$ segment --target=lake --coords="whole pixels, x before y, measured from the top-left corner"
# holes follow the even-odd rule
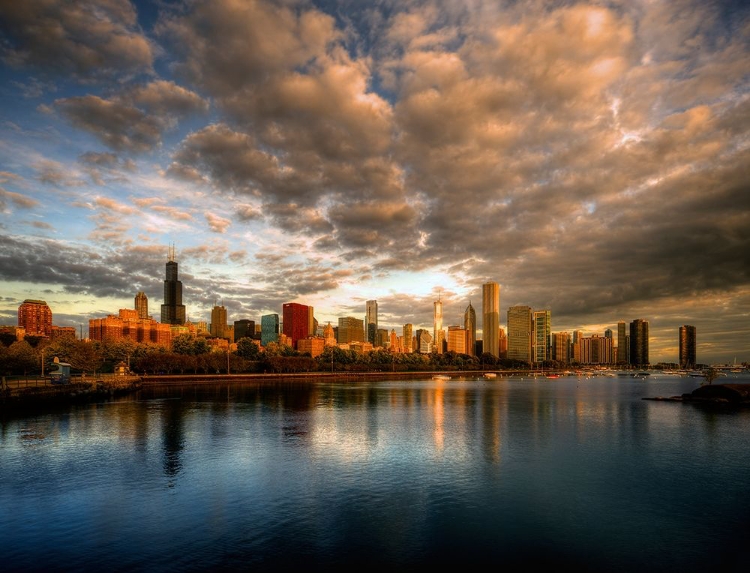
[[[330,570],[358,568],[409,570],[438,566],[550,567],[583,571],[746,571],[750,548],[750,411],[641,399],[690,393],[700,382],[692,378],[652,374],[648,379],[593,377],[402,380],[367,382],[305,381],[144,389],[122,399],[57,408],[47,413],[4,415],[0,429],[0,551],[4,570],[190,571],[195,570]]]

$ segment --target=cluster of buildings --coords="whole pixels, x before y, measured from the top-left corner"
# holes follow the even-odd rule
[[[525,304],[507,308],[507,333],[500,325],[500,285],[491,281],[482,285],[482,339],[477,339],[477,314],[470,301],[463,314],[463,324],[443,326],[443,304],[439,297],[433,304],[433,329],[414,329],[414,324],[403,324],[401,335],[380,327],[378,321],[378,304],[376,300],[366,301],[364,318],[340,317],[336,326],[329,323],[321,327],[315,318],[313,307],[293,302],[283,304],[282,314],[263,315],[259,323],[249,319],[236,320],[230,326],[225,306],[214,305],[210,323],[188,321],[186,317],[174,248],[170,247],[164,283],[164,301],[159,322],[148,314],[148,299],[143,291],[135,294],[134,309],[121,309],[118,314],[89,320],[89,339],[98,341],[124,339],[169,346],[173,338],[181,334],[205,337],[212,347],[228,350],[242,338],[249,338],[263,348],[271,343],[290,346],[301,352],[308,352],[314,357],[320,355],[328,345],[364,353],[380,347],[396,353],[434,353],[452,352],[477,356],[487,353],[498,359],[507,359],[534,364],[549,362],[589,364],[645,366],[649,365],[649,322],[642,319],[618,322],[616,334],[612,329],[586,336],[579,329],[572,332],[552,332],[551,310],[535,310]],[[51,337],[76,334],[74,327],[52,327],[52,313],[44,301],[27,300],[19,307],[17,333]],[[693,368],[696,363],[696,326],[685,325],[679,328],[679,363],[681,368]]]

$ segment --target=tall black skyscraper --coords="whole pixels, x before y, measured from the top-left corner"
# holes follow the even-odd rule
[[[679,363],[681,369],[694,368],[696,364],[696,327],[691,325],[684,325],[679,328]]]
[[[166,279],[164,282],[164,303],[161,307],[161,323],[176,325],[185,325],[185,307],[182,303],[182,283],[178,279],[178,265],[175,259],[175,249],[172,245],[169,249],[169,256],[166,265]]]
[[[644,367],[649,365],[649,324],[647,320],[637,319],[630,322],[630,364],[639,367]]]

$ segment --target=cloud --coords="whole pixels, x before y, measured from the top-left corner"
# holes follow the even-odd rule
[[[174,127],[179,119],[193,113],[202,112],[208,110],[208,104],[196,94],[169,81],[157,80],[145,85],[132,87],[109,99],[102,98],[96,95],[79,96],[54,100],[55,107],[75,126],[91,133],[111,149],[120,152],[142,153],[152,149],[161,143],[162,136],[165,131]]]
[[[0,37],[3,49],[1,53],[5,62],[14,66],[34,66],[51,72],[73,75],[82,79],[96,77],[106,77],[118,74],[150,71],[153,60],[153,50],[150,41],[138,31],[136,10],[128,0],[89,0],[72,3],[61,3],[42,0],[27,0],[23,2],[5,2],[0,5]]]
[[[219,216],[209,212],[204,214],[211,231],[217,233],[225,233],[227,229],[231,224],[230,220]]]
[[[254,220],[262,219],[263,215],[260,211],[251,205],[241,204],[237,206],[237,210],[236,212],[238,219],[244,222]]]
[[[0,210],[4,210],[9,202],[13,203],[17,208],[30,209],[39,205],[38,201],[32,198],[22,194],[13,192],[0,188]]]
[[[37,179],[41,182],[59,187],[78,187],[83,185],[83,181],[75,173],[71,174],[69,168],[60,162],[48,159],[41,159],[33,163],[33,167],[37,173]]]

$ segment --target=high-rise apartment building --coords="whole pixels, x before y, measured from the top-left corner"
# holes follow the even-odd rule
[[[547,310],[533,311],[533,350],[534,362],[541,363],[550,359],[550,354],[551,318],[551,311]]]
[[[365,320],[366,336],[366,340],[375,346],[377,346],[378,317],[378,305],[377,300],[366,301],[366,315]]]
[[[209,330],[212,337],[218,338],[222,338],[226,337],[227,323],[227,313],[226,308],[222,305],[215,305],[211,312],[211,321]]]
[[[18,326],[25,329],[26,335],[43,336],[49,336],[52,328],[52,313],[50,308],[45,301],[39,300],[27,299],[18,307]]]
[[[695,367],[697,361],[696,356],[697,339],[696,334],[696,327],[691,325],[684,325],[679,328],[679,362],[680,368],[686,369],[690,369]]]
[[[626,340],[627,334],[626,323],[623,321],[619,321],[617,325],[617,355],[616,360],[618,364],[628,364],[628,341]]]
[[[500,288],[498,283],[494,282],[484,283],[482,288],[483,298],[483,305],[482,309],[483,319],[482,331],[483,339],[483,351],[491,354],[497,358],[499,357],[499,319],[500,305],[499,298]]]
[[[532,363],[532,347],[533,315],[532,310],[529,306],[521,305],[509,307],[507,314],[508,318],[507,326],[508,328],[508,359],[523,361],[523,362]]]
[[[308,306],[297,303],[285,303],[282,308],[283,320],[282,326],[283,332],[291,341],[291,345],[295,348],[298,340],[306,338],[312,334],[310,331],[310,314]]]
[[[506,332],[503,328],[499,328],[499,339],[498,337],[499,345],[499,358],[507,358],[508,346],[508,341],[507,337]]]
[[[635,319],[630,324],[630,364],[639,367],[644,367],[649,365],[649,325],[648,321],[641,319]]]
[[[571,337],[569,332],[559,332],[552,335],[552,359],[564,364],[569,364],[571,360]]]
[[[411,353],[413,350],[412,345],[413,329],[413,325],[410,323],[408,323],[403,326],[403,336],[402,349],[404,353]]]
[[[173,245],[169,250],[168,261],[166,264],[166,278],[164,282],[164,303],[161,307],[161,323],[173,325],[184,325],[186,316],[185,307],[182,303],[182,283],[178,279],[178,264],[175,259],[175,249]]]
[[[364,333],[363,320],[352,317],[340,317],[338,320],[338,343],[343,344],[348,344],[354,342],[364,342]]]
[[[149,319],[148,310],[148,299],[145,293],[140,291],[135,295],[134,302],[134,307],[138,314],[138,318],[143,319]]]
[[[261,345],[265,347],[268,344],[272,342],[276,343],[278,340],[280,331],[279,328],[279,314],[270,314],[261,316]]]
[[[471,355],[475,355],[476,335],[476,313],[470,302],[464,313],[464,328],[466,331],[467,340],[465,353]]]

